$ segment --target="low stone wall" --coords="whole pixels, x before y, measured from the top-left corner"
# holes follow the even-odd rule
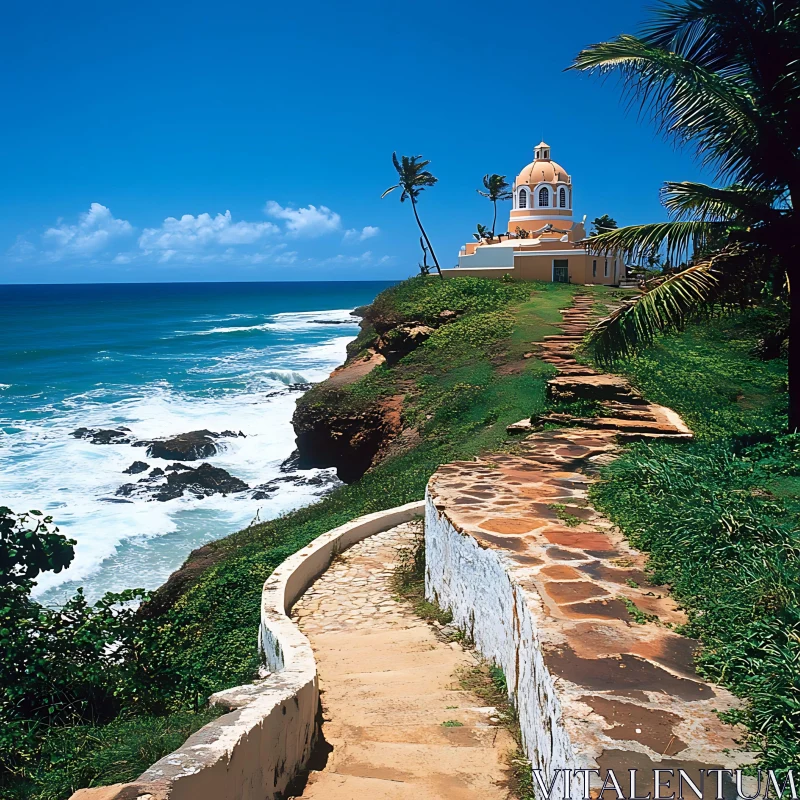
[[[501,551],[482,547],[476,539],[457,530],[444,514],[437,510],[434,499],[428,495],[425,522],[426,572],[426,596],[452,612],[455,624],[468,634],[481,654],[502,669],[507,679],[509,692],[517,709],[525,752],[534,765],[550,774],[555,769],[573,769],[577,766],[571,742],[561,722],[562,711],[553,680],[544,663],[537,624],[530,610],[542,604],[539,598],[526,591],[515,579],[512,565]],[[572,797],[582,797],[577,784]]]
[[[471,636],[479,652],[503,669],[519,718],[525,753],[548,785],[557,778],[557,796],[562,797],[564,773],[555,770],[611,769],[626,779],[630,768],[652,776],[652,769],[682,769],[700,786],[703,769],[735,768],[753,760],[739,746],[744,731],[722,723],[716,713],[739,708],[738,701],[726,690],[702,680],[694,668],[693,653],[698,643],[672,630],[687,620],[664,588],[649,584],[644,558],[588,502],[587,490],[596,464],[614,457],[619,448],[616,432],[572,428],[534,433],[518,444],[514,454],[503,453],[441,466],[428,483],[425,525],[426,559],[426,596],[452,612],[455,624]],[[572,775],[571,797],[583,798],[583,777]]]
[[[423,513],[424,503],[420,501],[358,518],[323,535],[281,564],[263,585],[259,646],[269,673],[263,680],[215,694],[209,701],[232,710],[198,731],[179,749],[165,757],[144,772],[136,782],[77,791],[70,800],[214,800],[271,800],[278,797],[307,763],[316,740],[319,693],[316,664],[310,644],[287,615],[295,601],[336,556],[364,538],[407,521]]]

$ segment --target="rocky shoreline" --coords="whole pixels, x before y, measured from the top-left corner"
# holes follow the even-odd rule
[[[135,481],[121,484],[112,497],[101,498],[106,502],[130,503],[137,499],[164,502],[186,496],[201,499],[215,495],[240,494],[256,500],[268,499],[286,485],[318,487],[320,496],[341,483],[333,474],[299,474],[314,467],[301,465],[297,450],[280,465],[279,471],[283,474],[264,483],[252,486],[224,469],[205,460],[224,452],[226,439],[246,438],[246,433],[229,430],[217,432],[206,429],[192,431],[161,439],[137,439],[130,428],[119,425],[116,429],[78,427],[71,435],[75,438],[85,440],[95,445],[127,445],[144,448],[148,459],[173,461],[165,466],[151,465],[148,461],[134,460],[122,473],[128,475],[143,475]],[[202,461],[198,466],[189,466],[185,462]],[[297,391],[297,386],[289,389]]]
[[[361,333],[348,348],[348,357],[344,364],[332,372],[328,379],[314,386],[298,400],[292,423],[295,431],[300,467],[304,469],[334,467],[341,482],[352,483],[405,440],[414,439],[415,431],[403,424],[402,415],[404,395],[400,394],[365,402],[352,403],[346,388],[382,365],[392,367],[427,341],[436,329],[457,320],[462,312],[444,309],[431,319],[402,320],[391,314],[382,313],[374,304],[356,309],[353,313],[361,317]]]

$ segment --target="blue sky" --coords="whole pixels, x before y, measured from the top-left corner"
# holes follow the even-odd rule
[[[8,4],[0,37],[0,59],[5,88],[1,111],[0,282],[94,282],[404,278],[415,271],[420,257],[412,211],[395,194],[381,201],[380,193],[395,180],[390,153],[424,154],[440,184],[423,195],[420,210],[443,266],[451,266],[477,222],[491,223],[491,206],[475,193],[485,172],[500,172],[512,179],[532,157],[532,148],[543,136],[574,180],[576,216],[610,213],[623,225],[663,218],[657,194],[662,181],[703,178],[689,156],[660,141],[650,125],[625,110],[616,83],[563,70],[582,46],[636,29],[646,16],[645,3],[618,0],[493,5],[473,2],[336,3],[194,2],[56,2]]]

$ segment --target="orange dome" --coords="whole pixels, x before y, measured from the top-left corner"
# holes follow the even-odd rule
[[[542,182],[555,183],[559,182],[570,183],[570,177],[562,167],[557,163],[549,159],[537,159],[524,167],[518,176],[515,182],[515,188],[523,185],[534,186]]]

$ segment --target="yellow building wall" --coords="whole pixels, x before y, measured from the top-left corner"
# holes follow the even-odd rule
[[[609,258],[609,275],[605,278],[604,271],[605,258],[582,254],[570,254],[566,250],[564,255],[515,255],[513,268],[472,268],[442,269],[444,277],[477,277],[491,279],[501,279],[506,275],[522,280],[532,280],[550,282],[553,278],[553,260],[567,260],[569,280],[573,284],[587,284],[612,285],[619,282],[623,268],[621,262],[617,259],[617,272],[615,280],[614,258]],[[597,260],[597,274],[595,278],[592,273],[592,264]]]

